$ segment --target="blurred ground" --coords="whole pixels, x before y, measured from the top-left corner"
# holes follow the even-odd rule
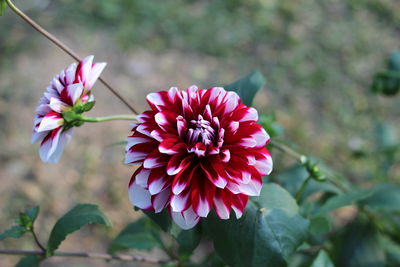
[[[152,91],[165,90],[172,86],[185,87],[195,84],[200,87],[221,86],[245,75],[257,67],[267,76],[268,87],[257,96],[255,106],[263,113],[275,112],[278,120],[286,130],[285,138],[297,143],[302,150],[318,157],[343,172],[354,181],[366,180],[378,168],[375,160],[352,159],[348,142],[356,139],[368,152],[373,144],[375,124],[381,119],[399,133],[400,111],[399,98],[384,98],[369,95],[368,88],[373,74],[384,66],[384,59],[389,52],[400,48],[400,8],[396,0],[376,1],[305,1],[254,0],[216,1],[161,1],[129,0],[73,1],[26,0],[14,2],[82,56],[94,54],[97,61],[107,61],[108,65],[103,76],[140,111],[146,110],[145,95]],[[141,215],[132,209],[125,191],[133,169],[123,165],[123,147],[109,145],[122,140],[129,134],[127,122],[110,122],[77,128],[73,139],[67,147],[59,164],[44,164],[39,159],[38,146],[30,144],[33,110],[52,77],[73,61],[8,10],[0,20],[0,230],[10,226],[19,211],[34,205],[40,205],[41,211],[37,225],[40,239],[44,241],[56,219],[78,202],[98,204],[115,225],[110,231],[101,227],[87,228],[69,237],[61,246],[62,250],[105,251],[108,240],[126,224]],[[130,112],[98,82],[93,91],[98,104],[89,115],[98,116]],[[101,266],[106,263],[100,261],[49,259],[43,266]],[[27,236],[22,240],[8,240],[0,242],[0,248],[32,248],[32,241]],[[11,266],[18,258],[0,256],[0,266]],[[387,169],[389,176],[399,180],[400,166]]]

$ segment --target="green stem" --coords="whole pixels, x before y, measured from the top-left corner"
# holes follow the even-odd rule
[[[82,116],[81,119],[82,121],[87,122],[103,122],[117,120],[129,120],[131,121],[136,119],[136,116],[132,115],[112,115],[114,116],[96,117],[90,117]]]
[[[53,35],[47,31],[14,5],[11,0],[5,0],[8,5],[14,12],[35,29],[49,40],[65,52],[77,61],[81,60],[79,56],[70,48]],[[138,114],[138,112],[119,94],[111,85],[101,78],[98,80],[108,89],[130,109],[134,114]]]
[[[304,193],[306,187],[308,183],[312,178],[310,175],[302,184],[298,192],[296,193],[295,198],[298,203],[299,203]]]
[[[288,146],[286,145],[273,140],[271,140],[269,144],[270,145],[275,148],[287,154],[296,159],[302,164],[306,161],[307,157],[304,155],[299,153]]]

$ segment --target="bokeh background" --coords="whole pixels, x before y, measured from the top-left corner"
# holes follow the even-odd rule
[[[107,61],[108,65],[102,76],[118,90],[140,112],[147,108],[145,97],[149,92],[167,89],[172,86],[185,88],[195,83],[200,87],[222,86],[258,69],[267,77],[267,86],[256,96],[255,105],[261,114],[274,114],[279,125],[281,138],[296,143],[301,151],[315,156],[341,173],[352,182],[365,183],[377,176],[400,180],[400,165],[374,154],[382,143],[394,143],[399,135],[400,111],[400,99],[371,95],[369,88],[374,74],[385,66],[385,59],[391,51],[400,49],[400,6],[397,0],[214,0],[176,0],[170,1],[152,0],[14,0],[15,4],[82,56],[93,54],[96,61]],[[108,122],[101,124],[87,124],[77,129],[59,164],[44,164],[39,159],[38,146],[30,144],[32,123],[35,106],[52,77],[73,61],[8,9],[0,21],[0,230],[6,229],[21,210],[34,205],[40,205],[41,211],[37,224],[38,237],[44,242],[57,218],[79,202],[98,204],[113,223],[114,228],[88,227],[68,237],[59,249],[73,251],[105,251],[109,240],[128,223],[142,215],[133,211],[127,196],[127,187],[133,168],[123,165],[124,147],[113,143],[122,141],[129,133],[129,122]],[[98,116],[130,112],[99,81],[93,89],[97,103],[89,115]],[[43,266],[104,266],[105,262],[80,259],[54,259],[46,260]],[[20,240],[0,241],[0,248],[34,249],[33,241],[27,236]],[[273,151],[278,159],[274,165],[278,172],[294,162]],[[0,256],[0,266],[12,266],[19,258],[11,256]]]

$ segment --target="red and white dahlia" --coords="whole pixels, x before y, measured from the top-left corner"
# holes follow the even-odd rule
[[[182,91],[174,87],[169,90],[148,94],[147,99],[151,109],[137,116],[138,122],[133,125],[132,134],[127,140],[125,164],[141,164],[134,173],[129,184],[129,198],[133,205],[142,209],[161,212],[164,208],[168,208],[174,221],[183,229],[193,228],[201,217],[206,217],[213,207],[220,219],[228,219],[232,208],[236,214],[236,218],[240,218],[250,196],[259,196],[262,185],[262,176],[270,174],[272,167],[272,160],[269,152],[265,147],[269,139],[268,133],[257,123],[258,115],[255,109],[241,104],[239,96],[234,92],[228,92],[219,87],[201,90],[194,86]]]
[[[88,56],[77,64],[74,63],[54,77],[40,101],[38,106],[35,111],[36,113],[34,120],[32,139],[32,143],[41,142],[39,151],[40,157],[44,162],[57,162],[60,158],[65,145],[69,142],[73,132],[73,126],[77,126],[79,122],[69,124],[65,117],[66,112],[73,112],[78,114],[84,111],[83,105],[95,101],[90,90],[98,78],[105,67],[107,63],[93,63],[93,56]]]

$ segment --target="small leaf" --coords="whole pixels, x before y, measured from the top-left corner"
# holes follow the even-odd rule
[[[112,242],[108,250],[110,254],[111,253],[115,253],[122,250],[128,249],[149,250],[159,246],[160,245],[151,232],[148,228],[143,218],[135,222],[128,224],[118,235]]]
[[[251,106],[254,98],[256,94],[266,83],[266,81],[263,75],[258,71],[253,71],[253,72],[246,76],[228,85],[224,86],[225,89],[229,91],[233,91],[237,93],[241,99],[242,103],[248,106]]]
[[[78,204],[57,221],[51,232],[48,243],[47,254],[51,256],[56,249],[57,249],[61,242],[65,239],[67,235],[79,229],[85,225],[94,223],[98,224],[102,224],[107,226],[111,226],[111,223],[105,216],[98,208],[98,206],[90,204]]]
[[[40,265],[41,258],[35,255],[29,255],[22,258],[21,259],[15,266],[16,267],[39,267]]]
[[[28,229],[30,229],[33,225],[33,224],[37,217],[39,212],[39,208],[40,207],[36,206],[29,209],[24,212],[20,213],[19,218],[19,224],[24,227]]]
[[[0,16],[2,16],[5,12],[7,5],[6,1],[4,0],[0,0]]]
[[[2,233],[0,235],[0,240],[11,237],[12,238],[19,238],[25,234],[27,231],[28,233],[28,229],[19,225],[16,225],[6,230]]]
[[[92,102],[88,102],[82,105],[82,111],[85,112],[90,111],[94,106],[96,102],[97,101],[90,101]]]
[[[313,262],[310,266],[311,267],[334,267],[334,265],[331,260],[328,254],[323,250],[321,250],[318,254],[316,258],[315,258]]]

